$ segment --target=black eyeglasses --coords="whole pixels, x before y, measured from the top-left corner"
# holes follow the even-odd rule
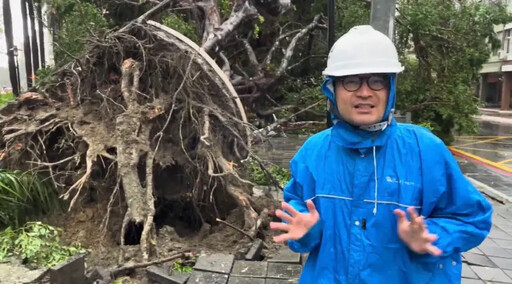
[[[379,91],[389,86],[389,76],[385,75],[374,74],[370,75],[361,75],[363,76],[353,75],[336,78],[336,81],[341,82],[343,86],[347,91],[352,92],[357,91],[362,85],[363,81],[365,81],[370,89],[375,91]]]

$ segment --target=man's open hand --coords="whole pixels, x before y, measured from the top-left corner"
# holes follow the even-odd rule
[[[406,213],[399,209],[394,210],[394,214],[398,217],[398,227],[397,225],[398,234],[404,243],[413,251],[419,254],[424,254],[428,253],[435,256],[439,256],[443,253],[440,249],[433,245],[433,242],[437,239],[437,235],[431,234],[429,233],[423,216],[419,216],[413,207],[409,207],[408,210],[410,222],[406,217]]]
[[[301,213],[297,211],[290,205],[288,203],[282,202],[282,206],[283,210],[287,211],[289,214],[286,213],[281,210],[276,210],[276,216],[287,223],[275,222],[271,222],[269,227],[273,230],[278,230],[286,232],[273,238],[275,242],[283,242],[291,240],[297,240],[304,236],[318,221],[320,217],[318,212],[315,207],[314,203],[310,199],[306,203],[309,213]]]

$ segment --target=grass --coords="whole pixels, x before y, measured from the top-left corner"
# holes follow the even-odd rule
[[[0,209],[0,229],[10,226],[16,228],[25,223],[28,217],[40,214],[52,213],[61,210],[62,206],[57,191],[51,183],[43,181],[33,174],[16,171],[0,170]]]

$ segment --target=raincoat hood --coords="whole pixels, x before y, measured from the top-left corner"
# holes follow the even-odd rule
[[[388,138],[388,137],[394,133],[396,125],[396,120],[392,117],[396,101],[396,90],[395,86],[396,74],[390,74],[390,86],[386,108],[381,122],[386,122],[389,124],[383,130],[375,131],[370,131],[358,128],[347,123],[341,116],[337,107],[334,91],[334,77],[327,77],[322,85],[322,91],[329,100],[331,104],[331,118],[334,125],[332,129],[332,136],[336,143],[340,144],[341,146],[356,149],[367,148],[375,146],[382,146]]]

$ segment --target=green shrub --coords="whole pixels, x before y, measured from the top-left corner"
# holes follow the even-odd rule
[[[162,19],[162,24],[175,30],[179,32],[187,37],[196,43],[199,43],[199,39],[196,32],[194,25],[185,21],[183,16],[177,14],[173,14],[171,13]]]
[[[173,270],[178,271],[184,273],[191,273],[193,272],[193,268],[190,266],[180,262],[176,261],[173,265]]]
[[[7,92],[9,93],[1,94],[0,97],[0,108],[4,106],[8,103],[14,100],[14,94],[11,92]]]
[[[10,226],[0,233],[0,260],[11,256],[15,256],[21,258],[29,265],[52,267],[73,255],[86,252],[87,251],[78,244],[74,244],[70,246],[64,246],[59,244],[59,234],[61,230],[52,226],[38,222],[28,222],[24,227],[14,230]]]
[[[248,165],[250,177],[250,181],[258,185],[269,185],[273,184],[268,176],[268,174],[262,169],[257,161],[251,158]],[[291,179],[291,175],[289,171],[279,166],[275,165],[272,165],[266,168],[274,178],[278,181],[281,186],[284,186]]]

